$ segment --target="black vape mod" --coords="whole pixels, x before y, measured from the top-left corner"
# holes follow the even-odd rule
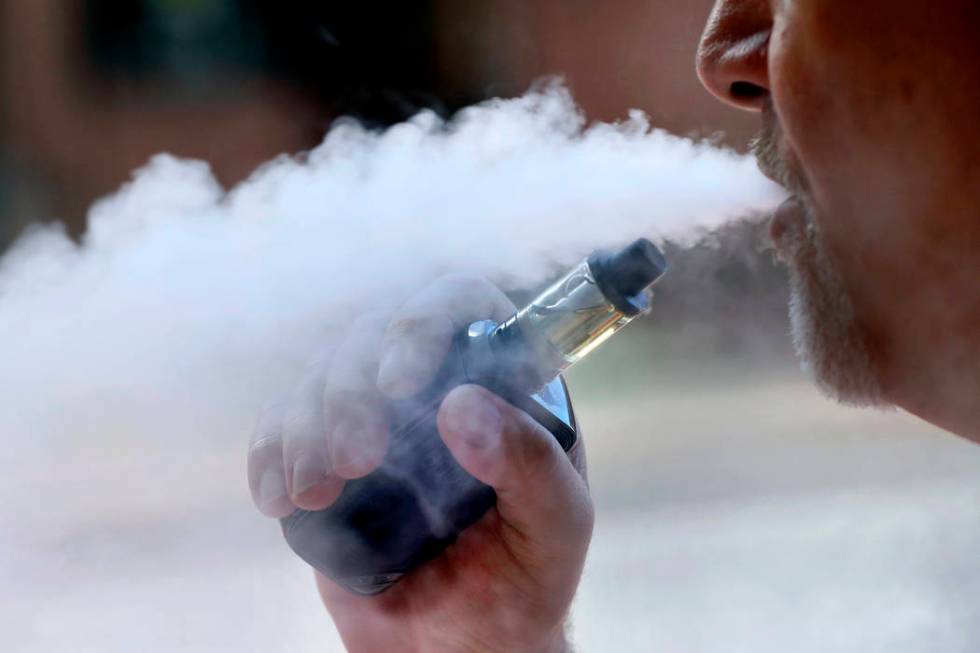
[[[458,465],[436,430],[436,416],[440,403],[452,388],[465,383],[481,384],[523,410],[549,430],[567,452],[576,442],[577,432],[571,401],[560,374],[649,308],[649,287],[666,272],[666,262],[660,250],[643,238],[617,253],[596,252],[502,324],[478,321],[457,336],[442,369],[428,389],[413,399],[391,402],[391,430],[388,451],[380,468],[362,478],[347,482],[337,502],[323,511],[298,510],[281,521],[286,540],[298,555],[321,572],[357,594],[376,594],[388,588],[406,573],[441,552],[464,529],[478,520],[497,501],[493,489],[477,481]]]

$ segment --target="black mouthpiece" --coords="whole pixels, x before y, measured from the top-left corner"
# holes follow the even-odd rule
[[[618,252],[597,252],[589,258],[589,266],[602,293],[618,308],[628,314],[636,314],[641,309],[631,300],[659,279],[667,270],[668,266],[664,255],[653,243],[646,239],[640,239]]]

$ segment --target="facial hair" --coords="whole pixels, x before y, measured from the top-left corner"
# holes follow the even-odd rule
[[[753,143],[753,149],[763,171],[787,188],[794,196],[795,207],[789,207],[798,219],[786,220],[784,229],[775,244],[779,257],[789,268],[791,297],[788,305],[794,346],[804,371],[825,395],[847,405],[881,407],[888,406],[870,354],[867,335],[857,319],[853,303],[824,241],[803,181],[780,156],[774,127],[768,127]]]

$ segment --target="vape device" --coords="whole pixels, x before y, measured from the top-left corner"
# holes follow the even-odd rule
[[[391,431],[388,451],[380,467],[367,476],[347,482],[335,504],[322,511],[298,510],[281,521],[285,538],[295,552],[316,569],[355,593],[367,595],[384,591],[417,566],[439,554],[466,528],[478,520],[496,501],[494,490],[475,479],[459,466],[437,432],[436,415],[442,400],[453,387],[471,382],[482,385],[524,410],[551,432],[566,452],[577,443],[577,429],[570,399],[561,374],[649,308],[650,286],[666,272],[666,262],[660,250],[643,238],[617,253],[596,252],[502,324],[481,320],[457,335],[445,362],[432,384],[416,398],[390,402]]]

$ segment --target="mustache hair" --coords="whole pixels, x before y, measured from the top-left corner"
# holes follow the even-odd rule
[[[762,126],[758,135],[750,141],[750,149],[756,160],[760,171],[765,175],[794,194],[800,194],[805,188],[801,175],[795,172],[782,155],[780,149],[780,144],[782,137],[781,128],[772,111],[771,107],[767,107],[763,113]]]

